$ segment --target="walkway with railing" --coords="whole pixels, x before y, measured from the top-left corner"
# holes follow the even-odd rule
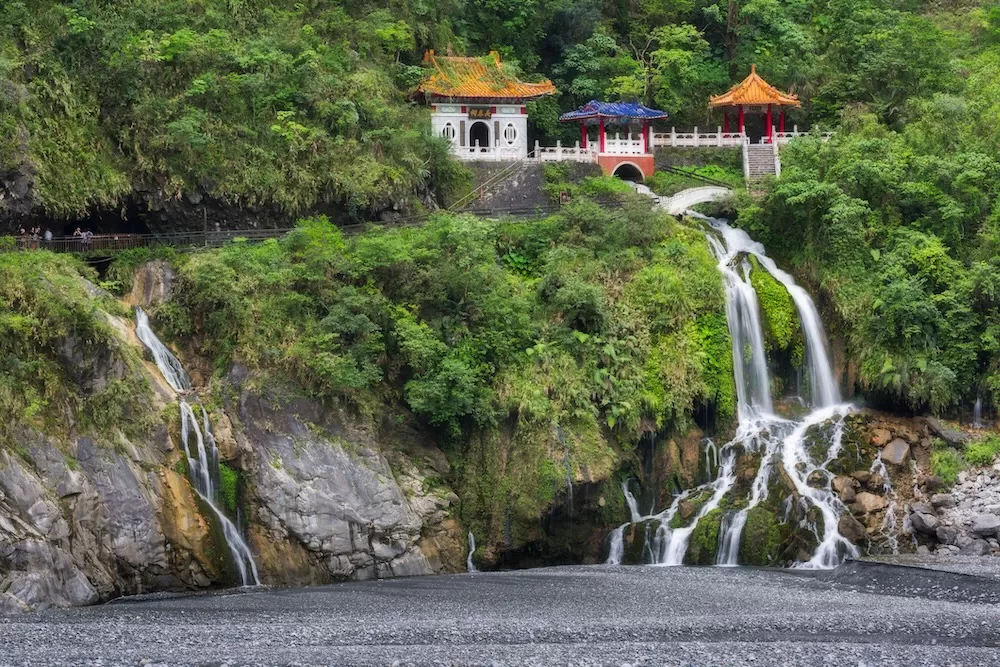
[[[99,234],[88,237],[71,236],[54,238],[48,241],[30,236],[4,237],[13,241],[0,245],[1,250],[8,244],[12,250],[46,249],[55,252],[66,252],[85,255],[101,255],[112,254],[133,248],[167,246],[182,248],[219,247],[238,238],[253,242],[282,237],[290,231],[289,227],[278,229],[259,229],[216,231],[197,231],[154,234]]]
[[[517,150],[507,146],[481,146],[477,143],[471,147],[455,147],[452,152],[458,159],[468,161],[506,162],[510,161],[559,162],[572,162],[593,163],[598,161],[599,156],[649,155],[657,148],[738,148],[752,142],[748,134],[736,132],[724,132],[722,127],[717,127],[715,132],[701,131],[697,126],[690,131],[679,131],[673,127],[669,132],[651,133],[648,145],[641,135],[608,135],[602,150],[593,142],[585,147],[578,141],[573,144],[564,145],[557,141],[555,146],[541,146],[537,140],[527,157],[517,157]],[[817,127],[809,131],[801,131],[795,125],[791,132],[783,132],[773,128],[773,142],[764,137],[757,143],[772,143],[781,146],[798,137],[816,135],[826,142],[833,136],[833,132],[821,132]]]
[[[654,147],[689,147],[693,148],[704,147],[739,147],[751,141],[745,133],[724,132],[722,127],[717,127],[715,132],[701,132],[697,126],[690,132],[678,131],[673,127],[669,133],[652,133],[652,143]],[[772,131],[774,145],[785,145],[795,138],[805,136],[809,136],[814,133],[824,141],[828,141],[833,136],[833,132],[822,132],[815,127],[810,131],[800,131],[796,124],[791,132],[780,132],[776,130]],[[766,137],[762,137],[758,143],[769,143]]]

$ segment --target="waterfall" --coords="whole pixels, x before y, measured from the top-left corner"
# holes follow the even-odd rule
[[[719,459],[718,450],[714,442],[710,437],[705,442],[705,468],[707,474],[711,474],[713,464],[717,468],[719,464]]]
[[[176,392],[185,392],[190,390],[192,386],[189,377],[181,365],[179,361],[151,330],[147,314],[140,308],[136,308],[136,334],[139,339],[150,351],[159,370],[166,381]]]
[[[671,529],[667,536],[667,541],[663,548],[661,560],[658,564],[671,566],[682,564],[691,534],[702,517],[718,507],[724,497],[732,487],[735,481],[736,450],[730,447],[723,455],[719,468],[719,476],[710,486],[713,492],[710,498],[704,503],[692,522],[686,527]]]
[[[630,512],[631,522],[636,523],[640,522],[642,518],[639,511],[637,500],[628,488],[627,481],[622,483],[622,487],[625,499]]]
[[[798,565],[807,568],[835,568],[847,557],[857,557],[858,551],[856,547],[840,535],[838,527],[839,519],[846,509],[830,487],[833,475],[825,468],[839,452],[842,441],[844,418],[851,410],[850,405],[836,405],[817,410],[809,414],[784,441],[782,446],[783,452],[782,465],[797,492],[820,510],[823,521],[823,534],[817,536],[819,543],[810,560]],[[834,432],[831,436],[825,461],[818,465],[814,463],[806,445],[806,433],[812,427],[820,425],[831,420],[835,420]],[[826,477],[824,488],[816,488],[808,483],[810,478],[817,471]]]
[[[880,475],[883,481],[882,485],[883,495],[889,499],[880,528],[880,532],[885,539],[886,544],[893,555],[899,555],[899,534],[897,513],[898,505],[898,496],[892,485],[887,468],[879,452],[868,471],[873,475]],[[919,498],[919,489],[916,489],[916,480],[914,486],[917,492],[914,498]],[[904,513],[908,519],[909,512]]]
[[[716,258],[725,288],[727,321],[731,339],[737,403],[737,431],[734,439],[720,447],[705,448],[706,466],[710,471],[709,456],[715,459],[717,470],[715,480],[689,490],[674,499],[670,509],[658,515],[639,517],[632,494],[623,486],[632,521],[660,520],[652,545],[646,544],[652,564],[677,565],[683,562],[688,543],[700,520],[717,508],[736,485],[735,465],[739,454],[760,454],[760,462],[746,499],[731,499],[736,508],[725,513],[721,521],[716,565],[737,566],[742,535],[751,510],[768,499],[768,488],[780,465],[782,477],[792,484],[801,512],[815,506],[822,518],[822,525],[802,523],[816,535],[817,546],[810,559],[796,565],[808,568],[836,567],[845,557],[857,556],[857,548],[839,534],[838,523],[846,508],[832,489],[833,475],[827,468],[840,454],[845,418],[852,408],[841,403],[840,393],[832,371],[825,333],[816,306],[806,291],[768,257],[763,246],[752,240],[745,231],[729,226],[726,222],[698,216],[711,228],[705,235]],[[774,414],[758,297],[750,279],[753,268],[747,257],[754,256],[759,266],[786,288],[797,310],[805,343],[805,371],[808,377],[810,414],[799,420],[786,420]],[[670,528],[680,499],[691,496],[706,497],[688,526]],[[791,495],[785,503],[787,524],[793,506]],[[824,446],[817,452],[816,437],[821,438]]]
[[[249,547],[236,525],[228,518],[220,506],[217,485],[219,477],[219,458],[215,438],[211,431],[207,411],[201,405],[202,426],[192,407],[184,399],[179,399],[181,422],[181,438],[191,479],[196,493],[210,507],[217,518],[243,586],[260,585],[257,567]],[[154,334],[149,326],[148,316],[138,307],[136,313],[136,335],[152,353],[157,366],[167,383],[178,392],[191,390],[190,379],[177,359]]]
[[[731,263],[736,256],[722,243],[725,239],[709,235],[708,240],[719,261],[718,267],[725,283],[727,320],[731,335],[734,375],[737,393],[737,406],[739,422],[751,419],[755,413],[770,413],[772,409],[766,354],[764,350],[763,335],[756,293],[749,279],[749,263],[740,258],[740,272]]]
[[[985,428],[982,421],[982,400],[981,396],[976,399],[973,410],[973,417],[972,428],[979,429]]]
[[[473,556],[476,549],[476,543],[472,531],[469,531],[468,536],[469,549],[467,557],[467,572],[472,573],[479,572],[478,568],[474,565]]]
[[[630,524],[626,523],[613,530],[609,535],[609,554],[605,564],[612,565],[621,565],[624,555],[624,544],[623,537],[624,529]]]
[[[744,230],[731,227],[723,221],[705,218],[709,225],[722,236],[726,253],[720,257],[720,268],[724,271],[738,256],[753,255],[764,269],[786,288],[798,312],[805,340],[806,354],[806,370],[809,376],[812,407],[817,408],[831,406],[840,402],[840,391],[834,379],[826,347],[826,336],[817,310],[810,296],[801,286],[797,285],[791,275],[777,267],[773,260],[767,256],[763,245],[752,240]],[[719,256],[718,248],[722,245],[717,240],[712,244]]]

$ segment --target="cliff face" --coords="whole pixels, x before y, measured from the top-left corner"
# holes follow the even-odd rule
[[[131,373],[142,373],[149,401],[163,410],[143,437],[127,436],[124,423],[101,435],[87,434],[80,419],[58,435],[46,434],[43,425],[6,428],[0,448],[0,613],[89,604],[121,595],[166,590],[186,590],[233,584],[231,568],[215,517],[197,497],[185,473],[173,395],[139,347],[126,322],[99,310],[112,337],[98,347],[68,335],[60,346],[61,357],[81,393],[96,392]],[[239,476],[237,517],[248,519],[250,539],[264,583],[290,585],[331,582],[340,579],[402,576],[461,570],[465,565],[465,537],[454,515],[457,498],[442,481],[450,475],[445,455],[417,431],[397,424],[375,427],[342,411],[326,410],[316,403],[255,388],[242,369],[236,368],[225,379],[227,404],[211,411],[221,459]],[[130,302],[147,305],[169,296],[170,271],[161,264],[142,270]]]
[[[233,414],[239,417],[234,431],[240,459],[249,477],[248,500],[254,520],[251,529],[252,542],[262,557],[261,568],[265,583],[292,585],[332,581],[345,578],[363,579],[427,574],[464,569],[465,537],[453,513],[459,499],[448,487],[430,482],[449,478],[449,465],[441,452],[415,432],[390,427],[380,432],[336,410],[327,411],[305,398],[283,401],[270,394],[242,388]],[[239,368],[229,376],[240,387],[244,380]]]
[[[458,498],[437,480],[448,478],[448,463],[438,449],[402,429],[380,433],[368,430],[340,414],[327,415],[306,400],[278,406],[272,398],[244,390],[235,406],[233,427],[217,429],[222,457],[242,470],[241,506],[250,517],[250,537],[264,584],[289,585],[325,583],[348,578],[363,579],[457,571],[465,567],[465,536],[452,512]],[[230,583],[230,577],[211,514],[199,505],[188,479],[174,469],[181,456],[178,443],[162,425],[151,440],[138,443],[123,439],[111,445],[84,436],[63,444],[28,429],[14,434],[16,450],[0,452],[0,611],[13,612],[55,606],[85,605],[120,595],[154,591],[204,588]]]
[[[99,442],[89,436],[61,442],[28,429],[14,433],[15,451],[0,451],[0,610],[8,612],[55,606],[70,606],[92,603],[120,595],[152,591],[204,587],[219,579],[221,572],[210,550],[209,525],[198,509],[188,483],[165,464],[176,451],[162,427],[149,442],[135,442],[123,438],[112,444]]]

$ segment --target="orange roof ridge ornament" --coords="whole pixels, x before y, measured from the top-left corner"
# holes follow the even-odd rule
[[[716,96],[710,96],[709,108],[736,106],[768,105],[797,107],[802,106],[797,95],[782,92],[764,80],[756,71],[756,64],[752,64],[750,75],[741,82],[735,85],[726,93]]]
[[[424,63],[431,70],[416,90],[428,98],[463,100],[479,99],[526,101],[557,93],[554,85],[548,80],[537,83],[523,82],[505,68],[497,51],[490,51],[487,57],[439,56],[429,49],[424,56]]]

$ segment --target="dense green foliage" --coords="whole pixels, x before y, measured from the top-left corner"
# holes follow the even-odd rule
[[[965,450],[965,459],[970,465],[982,467],[992,465],[1000,454],[1000,437],[993,435],[968,444]]]
[[[804,351],[804,344],[798,312],[791,297],[783,286],[763,268],[755,258],[751,257],[749,261],[752,267],[750,279],[756,293],[765,331],[765,344],[773,351],[791,352],[797,366],[801,365]]]
[[[539,221],[498,223],[450,215],[435,216],[425,227],[372,232],[347,239],[325,219],[307,220],[287,239],[255,245],[237,243],[218,251],[180,258],[176,297],[155,311],[159,329],[174,340],[193,342],[193,350],[213,360],[220,372],[237,360],[253,368],[287,374],[322,399],[343,400],[366,411],[386,400],[402,399],[429,423],[456,434],[465,424],[491,425],[510,410],[530,418],[555,413],[598,419],[605,427],[635,430],[646,416],[662,424],[684,425],[694,402],[729,394],[723,374],[709,372],[706,345],[728,342],[721,317],[723,298],[714,263],[700,232],[669,221],[637,198],[615,213],[583,200],[556,215]]]
[[[489,222],[466,216],[437,215],[421,228],[378,229],[349,238],[324,219],[305,220],[288,238],[254,245],[240,243],[178,259],[175,297],[154,312],[159,332],[212,362],[221,374],[238,361],[262,378],[289,378],[320,400],[341,402],[367,415],[405,405],[427,426],[440,430],[453,453],[471,520],[490,522],[476,533],[498,541],[507,516],[533,523],[570,479],[609,477],[617,463],[616,442],[632,445],[649,423],[667,429],[685,429],[697,404],[714,403],[723,419],[734,412],[733,381],[721,283],[703,234],[651,209],[647,199],[631,195],[621,209],[610,211],[582,198],[552,217],[528,222]]]
[[[93,272],[69,257],[36,252],[0,252],[0,410],[5,428],[23,424],[40,426],[53,433],[66,434],[72,426],[94,433],[106,434],[123,427],[130,433],[141,432],[149,423],[151,409],[146,384],[139,370],[135,351],[125,346],[113,332],[105,314],[105,309],[117,314],[117,306],[108,299],[91,299],[84,277],[93,278]]]
[[[950,486],[956,482],[959,473],[965,468],[965,464],[960,455],[955,451],[951,449],[946,449],[932,452],[931,465],[933,473],[942,480],[945,484]]]
[[[426,137],[422,112],[409,106],[404,97],[421,72],[397,60],[400,53],[415,57],[417,20],[368,3],[144,0],[126,2],[11,0],[0,4],[0,164],[0,172],[27,164],[37,171],[36,204],[54,216],[80,216],[93,207],[116,208],[137,188],[154,204],[192,192],[204,192],[234,206],[274,205],[291,214],[332,202],[359,214],[407,200],[428,182],[445,183],[455,172],[442,143]]]
[[[231,516],[236,516],[238,507],[238,496],[240,473],[239,471],[223,462],[219,462],[219,469],[220,482],[219,493],[224,506]]]
[[[558,123],[558,113],[593,98],[634,99],[669,110],[677,126],[722,124],[705,106],[709,95],[724,91],[755,63],[774,85],[799,92],[804,108],[792,111],[788,123],[838,124],[842,113],[860,103],[894,130],[915,123],[912,142],[954,148],[963,135],[983,140],[962,150],[983,152],[996,130],[996,54],[978,52],[997,41],[997,12],[980,9],[977,0],[944,5],[883,0],[716,0],[669,2],[658,0],[534,0],[530,2],[460,0],[432,3],[241,0],[128,0],[7,0],[0,7],[0,169],[35,174],[34,204],[50,215],[72,217],[97,207],[113,211],[137,199],[156,207],[171,199],[202,192],[232,206],[267,206],[293,215],[334,205],[358,217],[398,204],[413,204],[414,195],[459,182],[461,169],[446,158],[445,143],[426,137],[426,112],[408,99],[424,72],[420,64],[425,49],[482,55],[494,48],[525,78],[551,77],[560,95],[531,103],[533,120],[542,141],[576,140],[576,128]],[[914,207],[932,206],[933,192],[910,192]],[[956,124],[956,133],[940,127],[948,119]],[[966,88],[979,91],[975,98],[961,97]]]
[[[849,356],[857,361],[860,387],[876,402],[941,412],[972,404],[980,393],[1000,397],[1000,286],[997,282],[1000,208],[998,197],[1000,130],[995,122],[1000,70],[997,11],[984,12],[974,7],[943,11],[925,16],[904,16],[903,25],[885,43],[897,52],[878,56],[896,64],[891,86],[886,79],[881,93],[855,97],[862,105],[843,110],[840,132],[829,144],[815,139],[798,140],[783,151],[783,172],[761,201],[744,201],[740,221],[775,257],[826,292],[827,323],[847,339]],[[863,85],[861,73],[878,64],[860,52],[851,56],[861,69],[853,87]],[[859,21],[856,17],[836,31],[855,31]],[[920,38],[921,48],[907,51],[905,44]],[[883,18],[898,11],[883,10]]]

